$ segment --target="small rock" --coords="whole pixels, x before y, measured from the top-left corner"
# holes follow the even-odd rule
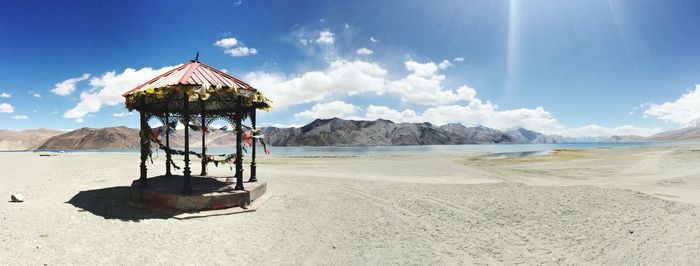
[[[11,201],[14,202],[23,202],[24,200],[22,195],[20,194],[12,194],[11,197]]]
[[[628,233],[633,234],[634,232],[634,230],[632,229],[628,229]]]

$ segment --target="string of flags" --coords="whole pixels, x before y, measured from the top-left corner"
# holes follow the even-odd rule
[[[243,140],[245,145],[243,148],[247,152],[246,146],[252,147],[252,143],[255,138],[262,146],[265,154],[271,154],[270,150],[267,144],[264,139],[264,135],[260,134],[260,129],[253,129],[251,126],[241,125],[245,130],[242,135]],[[158,138],[158,136],[164,136],[167,134],[171,136],[175,133],[175,130],[177,122],[174,122],[169,125],[165,125],[160,127],[152,128],[152,131],[149,137],[152,139],[154,138]],[[188,127],[194,131],[200,131],[204,130],[205,133],[215,132],[222,131],[229,131],[228,126],[215,127],[207,126],[203,127],[197,124],[188,124]]]
[[[147,135],[149,140],[157,144],[159,149],[163,150],[166,154],[173,155],[183,155],[187,153],[185,151],[173,149],[164,145],[160,139],[160,137],[168,135],[171,136],[175,134],[177,122],[173,122],[159,127],[151,128],[151,132]],[[264,136],[261,134],[259,129],[254,129],[248,126],[242,125],[245,130],[242,134],[243,145],[242,149],[247,154],[247,147],[252,147],[254,141],[258,141],[262,146],[265,154],[271,154],[267,144],[264,140]],[[204,155],[204,161],[207,163],[213,163],[217,168],[219,164],[230,164],[235,160],[236,154],[209,155]],[[204,133],[220,131],[228,131],[228,126],[216,127],[204,127],[194,124],[189,124],[188,127],[195,131],[200,131],[204,130]],[[197,157],[201,159],[203,155],[193,151],[189,151],[189,154]],[[149,149],[148,155],[153,163],[150,141],[148,145]],[[176,169],[181,169],[169,158],[171,164]],[[222,159],[218,159],[215,157],[225,157]]]

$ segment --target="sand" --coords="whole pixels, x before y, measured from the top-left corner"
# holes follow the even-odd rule
[[[549,156],[493,160],[467,154],[345,157],[283,156],[260,156],[259,178],[269,182],[268,191],[274,195],[255,212],[184,220],[174,219],[171,215],[142,211],[126,204],[127,185],[138,175],[138,155],[115,153],[77,153],[43,158],[35,153],[0,153],[0,196],[7,198],[0,203],[0,265],[193,264],[205,265],[254,263],[259,264],[632,264],[700,264],[700,145],[637,147],[559,151]],[[163,174],[162,154],[149,168],[152,175]],[[22,193],[25,203],[8,203],[11,193]],[[224,175],[229,171],[227,167],[212,168],[211,173]],[[192,173],[200,173],[196,162]]]

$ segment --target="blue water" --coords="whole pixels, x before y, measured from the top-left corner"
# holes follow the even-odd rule
[[[664,144],[656,142],[592,142],[590,143],[572,143],[550,144],[490,144],[468,145],[434,145],[412,146],[374,146],[352,147],[270,147],[271,153],[275,155],[316,156],[349,156],[372,155],[400,155],[423,154],[429,153],[434,154],[490,154],[496,157],[502,155],[508,157],[514,156],[514,157],[538,155],[543,155],[556,149],[585,149],[603,147],[650,146]],[[138,153],[140,149],[107,149],[103,150],[70,150],[62,152],[123,152]],[[208,149],[208,154],[229,154],[234,151],[234,147],[214,147]],[[260,147],[256,152],[260,155],[264,155]],[[200,148],[195,147],[191,150],[199,152]],[[60,150],[51,150],[49,151],[60,152]]]

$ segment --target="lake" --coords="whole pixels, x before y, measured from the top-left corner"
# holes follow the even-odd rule
[[[494,158],[503,157],[513,157],[537,155],[542,155],[557,149],[583,149],[605,147],[646,146],[661,145],[665,143],[653,142],[592,142],[588,143],[570,143],[548,144],[497,144],[451,145],[428,145],[394,146],[330,147],[312,147],[308,146],[298,147],[270,147],[272,155],[337,156],[384,155],[405,155],[430,153],[435,154],[491,154]],[[68,150],[63,152],[121,152],[138,153],[140,149],[107,149],[103,150]],[[208,154],[227,154],[234,152],[234,147],[214,147],[208,149]],[[257,154],[264,155],[262,149],[258,146]],[[199,148],[195,147],[191,150],[198,152],[202,150]],[[58,152],[61,150],[48,150],[47,151]]]

